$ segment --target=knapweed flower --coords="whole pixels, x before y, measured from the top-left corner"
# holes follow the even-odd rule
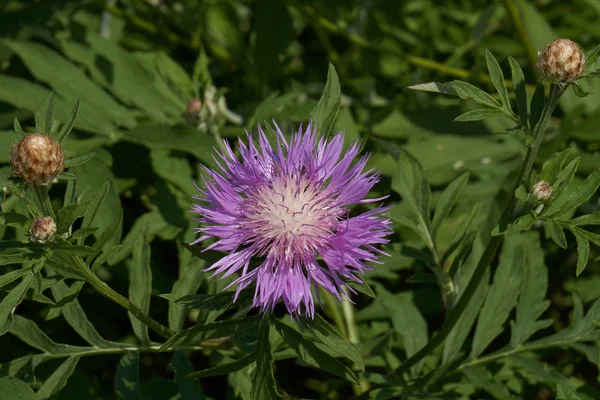
[[[364,198],[379,179],[375,170],[364,171],[368,156],[357,159],[359,148],[356,142],[342,155],[344,134],[340,133],[329,140],[322,138],[317,141],[316,133],[311,123],[303,134],[302,127],[288,142],[278,128],[273,148],[262,129],[258,127],[258,145],[254,145],[252,136],[248,133],[248,145],[239,139],[239,159],[226,142],[219,161],[219,171],[204,169],[208,177],[196,197],[201,203],[193,206],[203,226],[197,230],[202,235],[194,244],[213,237],[218,239],[207,248],[227,252],[225,256],[207,269],[226,277],[239,271],[240,275],[230,286],[237,285],[234,301],[242,289],[255,282],[254,306],[267,313],[281,298],[290,314],[314,316],[313,290],[320,286],[342,300],[349,281],[361,282],[359,275],[371,268],[367,263],[377,263],[377,255],[386,254],[375,246],[389,241],[385,238],[391,233],[391,222],[383,213],[389,208],[379,207],[351,217],[349,206],[383,200]]]
[[[537,68],[544,77],[550,80],[555,81],[561,84],[567,84],[575,81],[584,73],[585,65],[585,55],[576,43],[568,39],[557,39],[546,46],[543,51],[538,54]]]
[[[51,182],[63,171],[64,165],[64,154],[59,143],[49,136],[41,133],[33,133],[25,136],[13,145],[13,150],[10,159],[11,166],[14,174],[23,180],[27,184],[39,186],[43,185],[47,185]]]

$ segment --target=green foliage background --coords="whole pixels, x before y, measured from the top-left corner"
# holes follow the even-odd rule
[[[48,262],[39,282],[23,268],[34,257],[12,252],[16,242],[26,240],[28,223],[12,214],[28,215],[27,205],[16,195],[4,195],[0,250],[1,316],[0,388],[3,398],[247,399],[272,397],[345,399],[363,393],[362,398],[599,398],[600,274],[595,226],[599,219],[571,219],[600,211],[596,185],[588,182],[589,196],[545,225],[535,224],[529,232],[508,236],[497,260],[445,345],[401,377],[389,373],[424,346],[443,323],[447,302],[427,268],[427,246],[416,231],[405,227],[415,212],[406,176],[413,165],[397,160],[401,151],[409,151],[421,165],[431,187],[431,207],[455,198],[446,218],[433,221],[438,254],[458,249],[446,262],[457,267],[457,286],[465,286],[483,249],[481,233],[493,230],[527,147],[521,132],[504,132],[515,125],[498,113],[482,121],[453,122],[458,115],[481,108],[473,101],[405,89],[423,82],[463,79],[493,94],[499,86],[488,74],[489,49],[507,78],[508,93],[491,95],[494,102],[515,102],[511,56],[522,66],[528,99],[535,91],[537,51],[556,37],[568,37],[588,50],[600,43],[600,2],[592,0],[565,2],[538,1],[330,0],[117,1],[77,0],[4,0],[0,5],[0,145],[8,150],[17,138],[12,127],[16,116],[25,131],[51,130],[68,121],[75,101],[81,102],[73,131],[63,144],[68,159],[95,154],[92,159],[67,171],[75,176],[52,187],[51,198],[56,210],[75,199],[87,206],[63,212],[76,219],[74,229],[91,228],[74,251],[83,256],[89,247],[103,252],[96,264],[98,276],[178,334],[167,343],[182,350],[159,352],[162,342],[141,323],[79,280],[66,264]],[[304,321],[301,329],[278,309],[270,325],[230,305],[227,297],[213,297],[227,285],[200,272],[220,254],[193,255],[186,245],[196,237],[194,216],[188,212],[201,177],[200,163],[212,168],[219,137],[232,139],[274,119],[287,134],[311,117],[319,122],[322,133],[344,131],[348,141],[359,139],[371,156],[368,166],[380,168],[382,178],[371,197],[388,195],[396,230],[386,250],[390,255],[365,276],[368,285],[354,298],[354,323],[348,326],[342,305],[325,296],[316,322]],[[555,152],[570,149],[560,161],[578,170],[566,192],[571,193],[600,167],[600,81],[585,78],[580,85],[591,94],[582,99],[569,90],[562,98],[550,124],[535,167],[543,175],[542,166]],[[233,349],[199,348],[198,342],[230,335]],[[188,101],[197,96],[204,106],[198,119],[185,118]],[[53,92],[55,126],[44,125],[49,91]],[[9,185],[8,155],[0,151],[2,187]]]

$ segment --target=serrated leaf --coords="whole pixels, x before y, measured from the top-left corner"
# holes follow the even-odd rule
[[[434,238],[438,230],[442,223],[448,215],[453,205],[461,191],[469,180],[469,173],[463,173],[452,181],[445,189],[440,198],[436,207],[431,225],[431,233]]]
[[[391,318],[393,327],[403,340],[403,346],[408,358],[413,355],[427,344],[428,340],[428,331],[426,322],[418,308],[409,300],[399,296],[393,296],[380,285],[378,291],[379,298],[387,314]],[[418,374],[423,364],[422,360],[412,368],[413,374]]]
[[[310,117],[316,126],[318,133],[325,137],[329,135],[337,116],[341,101],[341,90],[338,76],[334,66],[330,62],[328,71],[327,80],[324,91],[317,105],[310,113]]]
[[[290,326],[273,318],[274,327],[286,343],[297,353],[299,357],[310,365],[328,372],[332,374],[353,382],[357,382],[357,379],[353,371],[345,365],[319,348],[310,340]],[[258,356],[260,359],[260,352]]]
[[[56,139],[60,142],[67,138],[71,131],[74,125],[77,115],[79,108],[80,102],[81,101],[77,100],[69,118],[65,124],[63,126]]]
[[[17,306],[21,303],[24,298],[26,293],[33,281],[34,275],[31,273],[23,277],[22,281],[9,292],[0,303],[0,336],[5,334],[11,327],[13,320],[13,314]]]
[[[496,59],[488,49],[485,50],[486,56],[486,62],[489,73],[493,84],[497,91],[500,96],[504,109],[508,112],[512,113],[508,96],[508,93],[505,85],[503,73]]]
[[[545,299],[548,286],[548,273],[544,261],[544,253],[536,233],[527,233],[520,236],[523,243],[522,249],[524,253],[520,255],[526,259],[523,265],[519,299],[516,308],[516,318],[512,324],[510,347],[516,347],[525,343],[533,334],[539,330],[547,327],[551,324],[551,320],[538,320],[540,317],[550,305],[550,301]]]
[[[269,321],[264,321],[261,326],[255,350],[256,354],[256,368],[252,382],[252,389],[250,395],[251,400],[276,399],[281,397],[277,391],[273,370],[273,362],[271,350],[271,346],[269,336],[270,325]]]
[[[221,337],[231,336],[236,335],[258,326],[263,318],[259,316],[249,317],[233,320],[229,320],[210,323],[202,325],[198,325],[178,333],[161,346],[161,350],[180,345],[195,345],[204,340]]]
[[[523,72],[520,66],[517,61],[513,58],[509,56],[508,58],[511,69],[512,80],[516,99],[517,107],[519,118],[521,125],[527,128],[528,126],[528,113],[527,98],[525,84],[525,80]]]
[[[324,319],[320,315],[316,314],[314,319],[308,318],[303,318],[302,323],[304,325],[324,344],[340,355],[352,361],[364,372],[364,365],[361,357],[356,348],[342,337],[339,332]]]
[[[67,358],[48,378],[37,392],[38,397],[41,399],[48,399],[62,390],[66,385],[69,378],[73,373],[79,360],[79,356],[73,356]]]
[[[147,237],[146,230],[137,240],[133,250],[133,259],[129,264],[129,300],[147,314],[149,312],[152,288],[152,272],[150,264],[150,245]],[[146,344],[150,343],[148,327],[130,312],[127,312],[135,334],[142,343]]]
[[[561,248],[566,249],[567,247],[567,242],[566,237],[561,226],[553,219],[544,220],[544,227],[546,232],[555,243]]]
[[[500,256],[500,263],[494,275],[493,283],[488,291],[484,304],[479,315],[473,341],[472,350],[470,354],[471,358],[476,357],[482,353],[487,347],[504,329],[504,323],[517,303],[521,281],[521,271],[523,267],[524,259],[522,258],[523,246],[520,235],[506,236]]]
[[[114,381],[115,391],[117,398],[125,400],[142,400],[143,396],[142,397],[141,385],[139,379],[139,352],[127,352],[121,359],[117,367]]]
[[[503,110],[493,109],[486,108],[488,109],[477,109],[465,112],[466,113],[461,114],[454,119],[454,121],[459,122],[479,121],[487,118],[502,115],[507,115],[507,112]]]
[[[187,379],[187,378],[193,371],[188,360],[183,352],[175,352],[172,360],[169,366],[173,371],[175,375],[175,382],[179,390],[183,397],[183,400],[205,400],[206,398],[198,381]]]

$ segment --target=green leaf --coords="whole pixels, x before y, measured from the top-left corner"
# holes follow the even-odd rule
[[[236,335],[256,327],[260,325],[263,317],[257,316],[233,320],[229,320],[210,323],[202,325],[198,325],[178,333],[161,346],[161,350],[180,345],[196,345],[202,341],[209,339]]]
[[[129,300],[140,308],[144,313],[148,314],[149,310],[152,290],[152,272],[150,264],[150,244],[147,237],[146,231],[137,240],[133,250],[133,259],[129,264]],[[128,315],[134,331],[139,340],[145,344],[150,343],[148,327],[137,318],[129,311]]]
[[[46,246],[49,248],[55,253],[67,255],[84,256],[93,256],[98,254],[98,250],[88,246],[78,245],[73,245],[69,243],[62,243],[58,244],[53,244]]]
[[[533,131],[540,119],[545,102],[545,91],[543,83],[538,83],[530,104],[530,109],[529,128]]]
[[[548,275],[547,268],[544,262],[544,253],[537,234],[532,232],[521,235],[520,239],[523,243],[521,257],[525,258],[523,265],[523,270],[519,273],[522,275],[519,299],[516,308],[516,319],[511,322],[511,340],[510,344],[513,348],[523,344],[536,332],[549,326],[553,322],[549,319],[543,320],[538,320],[549,306],[551,301],[545,299],[548,286]]]
[[[439,228],[448,215],[460,192],[469,180],[469,173],[463,173],[451,182],[446,188],[439,199],[438,203],[436,207],[431,225],[431,234],[434,238]]]
[[[172,360],[169,366],[173,371],[175,375],[175,382],[179,390],[183,397],[183,400],[205,400],[206,398],[198,381],[187,379],[187,378],[193,371],[188,360],[183,352],[175,352]]]
[[[30,346],[43,352],[54,355],[61,355],[68,356],[74,353],[82,352],[86,349],[93,349],[84,347],[62,344],[58,344],[52,341],[33,321],[15,314],[14,322],[10,329],[10,333],[18,338]]]
[[[77,116],[79,108],[80,102],[81,101],[77,100],[69,118],[63,126],[56,139],[60,142],[67,138],[71,131],[75,123]]]
[[[567,242],[566,237],[561,226],[553,219],[544,220],[544,227],[546,232],[555,243],[561,248],[566,249],[567,247]]]
[[[116,395],[119,399],[128,400],[142,400],[142,393],[139,378],[139,353],[131,351],[124,355],[121,359],[117,367],[114,382]]]
[[[302,318],[302,324],[304,325],[324,344],[340,355],[352,361],[359,367],[361,371],[364,371],[364,365],[361,357],[356,348],[342,337],[338,331],[327,322],[324,318],[317,314],[316,314],[314,319],[308,318]]]
[[[547,215],[551,216],[556,214],[565,212],[578,207],[587,201],[591,196],[595,194],[600,184],[600,169],[595,171],[572,191],[566,195],[564,201],[562,198],[551,204],[556,206],[547,211]]]
[[[528,111],[527,98],[525,84],[525,80],[523,72],[519,64],[514,58],[509,56],[508,59],[510,64],[511,70],[512,79],[517,106],[519,117],[520,122],[523,127],[528,127]]]
[[[579,226],[592,225],[600,225],[600,211],[593,212],[595,213],[585,215],[572,219],[568,221],[569,225]]]
[[[551,158],[544,162],[540,176],[540,180],[545,180],[553,184],[558,184],[557,179],[559,174],[563,169],[564,164],[571,152],[572,148],[568,146],[568,148],[560,152],[553,154]]]
[[[254,289],[250,288],[246,288],[241,291],[235,303],[233,301],[235,293],[234,291],[223,292],[216,294],[203,294],[187,295],[181,296],[170,294],[160,295],[164,298],[180,305],[196,309],[215,311],[227,310],[249,302],[253,299],[254,293]]]
[[[112,181],[105,181],[100,189],[93,197],[86,213],[81,227],[86,228],[91,227],[96,217],[101,209],[108,194],[112,185]]]
[[[470,354],[471,358],[478,357],[487,347],[504,329],[504,323],[517,303],[521,281],[521,273],[524,261],[522,255],[524,251],[521,235],[506,236],[500,257],[500,263],[494,275],[494,280],[489,290],[479,316],[473,340],[472,350]]]
[[[327,78],[327,82],[323,93],[317,105],[310,113],[310,117],[318,132],[325,137],[329,135],[337,116],[341,101],[341,91],[338,76],[334,66],[330,62]]]
[[[461,114],[454,119],[454,121],[459,122],[464,122],[477,121],[485,119],[491,117],[502,115],[507,115],[506,111],[502,110],[484,108],[486,109],[477,109],[465,112],[466,113]]]
[[[34,115],[35,119],[35,126],[36,132],[43,133],[49,135],[52,125],[54,99],[54,95],[51,91],[48,95],[40,105],[36,111]]]
[[[93,158],[96,154],[96,152],[93,152],[76,158],[70,159],[65,160],[64,165],[65,168],[69,168],[77,166],[83,164]]]
[[[310,365],[328,372],[332,374],[353,382],[357,382],[357,378],[352,370],[338,360],[317,347],[314,342],[306,338],[304,335],[288,325],[273,318],[274,327],[283,339],[296,353],[303,360]],[[258,353],[258,363],[262,354]]]
[[[257,354],[258,353],[254,352],[232,362],[229,362],[219,366],[215,367],[208,368],[203,370],[191,373],[185,377],[189,379],[194,378],[202,378],[222,375],[226,375],[237,371],[242,369],[251,364],[257,360]]]
[[[400,296],[393,296],[381,286],[379,286],[377,292],[387,315],[391,318],[393,327],[403,340],[403,345],[407,358],[413,355],[426,345],[428,341],[428,331],[426,322],[418,308],[414,305],[412,301]],[[422,361],[412,368],[413,374],[417,375],[423,365]]]
[[[587,238],[576,230],[572,230],[572,232],[576,238],[578,254],[576,273],[576,276],[579,276],[583,271],[587,265],[588,260],[590,251],[590,247],[588,238]]]
[[[559,400],[583,400],[577,393],[577,392],[567,385],[566,384],[558,383],[557,386],[557,395],[556,399]]]
[[[553,193],[547,206],[542,212],[543,215],[550,216],[560,214],[563,202],[567,199],[566,195],[563,199],[563,194],[566,190],[572,180],[579,165],[580,158],[575,158],[559,173],[554,183],[552,184],[553,188]]]
[[[34,392],[28,384],[18,379],[8,376],[0,378],[0,393],[2,393],[2,397],[7,400],[39,400],[39,398]]]
[[[15,309],[23,300],[27,291],[31,285],[34,277],[33,272],[23,277],[22,281],[9,292],[0,303],[0,336],[5,334],[10,328],[13,322],[13,314]]]
[[[277,391],[273,370],[273,360],[271,350],[271,345],[269,336],[270,324],[266,319],[261,325],[255,351],[256,355],[256,369],[252,381],[252,389],[250,395],[251,400],[276,399],[281,397]]]
[[[483,389],[493,396],[495,399],[503,400],[511,398],[510,392],[505,385],[499,379],[492,377],[490,373],[483,367],[479,366],[472,366],[462,369],[462,372],[475,387]]]
[[[65,206],[58,211],[57,216],[57,229],[56,233],[60,235],[68,231],[77,219],[83,217],[86,213],[90,205],[89,201],[84,202],[76,203]]]
[[[27,274],[32,272],[32,268],[22,268],[24,269],[20,269],[8,272],[0,276],[0,287],[6,286],[8,284],[16,280],[20,277]],[[27,260],[22,260],[25,261],[29,261]]]
[[[13,124],[14,130],[19,136],[21,138],[25,136],[26,135],[21,126],[17,118],[15,116]]]
[[[37,394],[40,399],[46,399],[50,398],[61,391],[66,385],[69,378],[73,373],[79,360],[79,356],[73,356],[67,358],[49,377],[38,391]]]
[[[168,320],[170,329],[176,331],[180,331],[183,327],[189,306],[178,304],[177,300],[182,299],[197,291],[202,281],[203,270],[205,266],[204,260],[197,258],[193,258],[186,266],[180,269],[180,278],[174,283],[170,294],[160,296],[169,300]]]
[[[471,84],[463,81],[455,80],[447,83],[446,85],[452,88],[461,99],[469,99],[488,107],[497,109],[501,109],[502,107],[496,100],[487,93]]]
[[[493,84],[499,94],[505,110],[508,112],[512,113],[507,91],[504,80],[504,76],[502,71],[496,59],[488,49],[485,50],[486,56],[486,61],[488,70]]]

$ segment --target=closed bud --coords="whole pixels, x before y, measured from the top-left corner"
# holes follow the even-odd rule
[[[537,63],[537,68],[544,77],[550,80],[563,84],[571,83],[578,79],[583,74],[585,66],[585,58],[584,54],[576,43],[568,39],[557,39],[546,46],[543,51],[539,53]]]
[[[534,195],[538,201],[544,202],[550,198],[553,192],[552,187],[547,181],[543,180],[541,180],[534,185],[533,192]]]
[[[31,239],[33,242],[37,242],[44,243],[52,240],[56,232],[57,228],[55,221],[50,217],[39,217],[34,220],[32,224],[30,229]]]
[[[202,101],[198,98],[192,98],[189,102],[187,107],[185,113],[186,118],[190,121],[194,121],[198,119],[199,117],[202,106]]]
[[[14,174],[23,180],[25,183],[38,186],[46,185],[55,179],[58,175],[63,170],[64,154],[58,143],[49,136],[39,133],[34,133],[23,137],[20,141],[13,145],[13,149],[10,160]]]

